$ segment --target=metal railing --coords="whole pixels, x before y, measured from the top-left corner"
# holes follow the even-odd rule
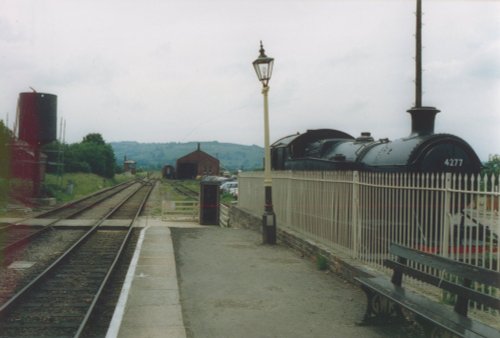
[[[162,220],[167,221],[199,221],[199,201],[162,201]]]
[[[347,171],[343,172],[273,172],[273,199],[278,228],[288,228],[336,250],[343,251],[352,258],[360,260],[365,263],[380,266],[387,255],[389,242],[394,242],[494,270],[499,270],[498,236],[500,232],[499,199],[499,177],[472,177],[448,174],[367,173]],[[263,172],[241,173],[239,179],[239,206],[257,215],[263,212],[264,201]]]
[[[222,227],[230,227],[230,218],[229,214],[230,206],[222,203],[220,203],[219,206],[219,225]]]

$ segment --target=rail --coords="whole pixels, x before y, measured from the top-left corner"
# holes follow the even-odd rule
[[[10,332],[15,336],[18,329],[28,330],[24,327],[20,327],[14,323],[21,314],[28,320],[33,321],[29,326],[33,334],[66,335],[77,337],[82,333],[102,291],[123,250],[125,243],[129,239],[133,223],[142,209],[153,187],[151,184],[147,184],[131,192],[127,192],[113,208],[109,209],[107,214],[95,222],[94,226],[46,269],[6,302],[0,306],[0,326],[5,333]],[[59,287],[55,289],[48,287],[52,295],[48,306],[63,299],[66,306],[71,306],[72,302],[79,302],[80,305],[72,307],[73,312],[71,321],[64,321],[64,311],[58,313],[44,309],[33,308],[29,303],[23,300],[34,299],[33,292],[47,292],[47,288],[42,285],[61,284],[64,277],[69,275],[73,284],[75,279],[79,281],[79,287]],[[129,202],[131,197],[139,191],[143,194],[136,213],[133,219],[129,220],[129,225],[124,231],[122,226],[113,231],[98,232],[100,225],[114,213]],[[50,321],[50,326],[45,323],[39,323],[40,318],[44,321]],[[94,254],[88,250],[100,250]],[[88,259],[89,254],[93,257],[92,261]],[[64,295],[57,296],[61,291]],[[136,204],[135,200],[129,203]],[[103,242],[107,238],[107,242]],[[78,311],[74,311],[77,307]]]
[[[50,221],[42,227],[26,225],[20,222],[6,226],[0,230],[0,252],[9,253],[17,248],[21,247],[38,236],[49,230],[51,226],[64,219],[68,219],[77,215],[93,207],[99,203],[133,185],[137,181],[130,181],[108,188],[104,189],[92,194],[37,215],[35,218],[39,218],[51,216]],[[30,221],[25,219],[24,222]],[[3,262],[5,265],[8,261]]]

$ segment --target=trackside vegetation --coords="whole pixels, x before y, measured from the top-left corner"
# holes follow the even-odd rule
[[[69,173],[62,176],[63,177],[51,174],[46,174],[44,185],[47,195],[55,197],[58,202],[66,202],[80,198],[102,189],[133,179],[133,176],[126,174],[118,174],[111,178],[104,178],[95,174],[89,173]]]
[[[106,143],[100,133],[92,133],[85,136],[81,142],[70,144],[61,144],[57,141],[45,146],[42,151],[48,156],[48,161],[47,172],[55,174],[59,172],[59,167],[62,166],[65,173],[73,173],[77,172],[92,173],[109,179],[113,178],[114,174],[120,171],[120,166],[117,165],[115,155],[112,146]]]
[[[43,146],[41,152],[47,156],[46,177],[41,190],[42,196],[54,197],[60,202],[65,202],[85,195],[95,191],[121,182],[132,177],[120,174],[122,170],[121,165],[117,164],[113,149],[110,145],[105,142],[100,133],[90,133],[83,138],[81,142],[70,144],[62,144],[57,141]],[[16,199],[24,197],[23,190],[30,191],[23,188],[31,185],[30,179],[17,177],[15,172],[11,172],[11,146],[15,144],[23,145],[22,141],[17,140],[11,130],[0,120],[0,211],[4,209],[10,201],[12,191]]]

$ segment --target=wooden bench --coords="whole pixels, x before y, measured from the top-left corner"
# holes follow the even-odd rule
[[[500,273],[438,256],[426,253],[395,244],[390,244],[390,253],[398,258],[396,260],[388,259],[384,260],[384,266],[393,269],[392,279],[381,277],[364,277],[356,278],[367,296],[368,301],[367,308],[362,324],[394,322],[403,318],[403,309],[411,312],[424,329],[427,337],[437,337],[455,335],[461,337],[500,337],[500,331],[490,326],[472,319],[467,316],[470,300],[495,310],[500,310],[500,299],[491,294],[500,294]],[[407,275],[446,291],[456,296],[454,307],[446,304],[434,301],[427,297],[402,287],[403,275]],[[487,289],[498,288],[489,294],[478,291],[477,284],[485,285]],[[419,269],[415,268],[416,264],[411,263],[418,263]],[[497,311],[498,320],[500,321],[500,315]],[[423,271],[435,271],[433,273]]]

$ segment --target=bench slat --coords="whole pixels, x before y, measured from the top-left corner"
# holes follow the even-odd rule
[[[393,284],[384,277],[373,277],[371,278],[356,278],[363,288],[367,288],[376,292],[425,319],[460,336],[473,337],[490,337],[498,338],[500,335],[500,331],[485,324],[460,315],[451,310],[451,307],[444,304],[438,303],[426,297]]]
[[[427,283],[448,291],[454,294],[464,296],[469,299],[473,300],[492,308],[500,310],[500,299],[494,297],[477,291],[473,289],[451,282],[418,270],[406,265],[390,260],[384,260],[384,266],[401,271],[405,274]]]
[[[403,257],[415,262],[441,270],[443,270],[457,276],[491,286],[500,288],[500,273],[498,272],[474,266],[440,256],[426,253],[397,244],[391,242],[390,249],[390,253],[399,257]]]

